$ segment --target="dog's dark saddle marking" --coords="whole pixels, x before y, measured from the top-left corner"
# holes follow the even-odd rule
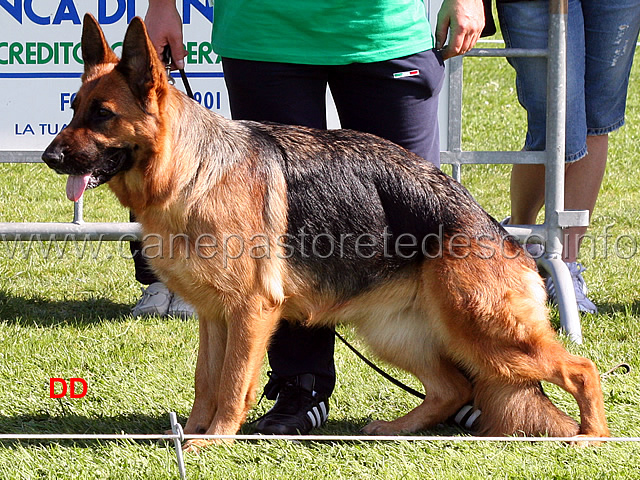
[[[299,127],[285,127],[278,124],[246,122],[263,153],[277,147],[277,156],[287,184],[288,210],[287,246],[293,251],[292,260],[315,280],[316,287],[349,297],[383,281],[401,270],[423,261],[426,255],[436,256],[444,233],[448,236],[459,232],[470,237],[485,235],[498,240],[508,234],[479,207],[467,190],[429,162],[392,143],[368,134],[346,130],[316,130]]]

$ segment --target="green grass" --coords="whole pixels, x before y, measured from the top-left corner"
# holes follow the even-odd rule
[[[193,400],[193,380],[197,343],[196,322],[173,319],[134,319],[127,313],[139,294],[126,244],[87,245],[89,253],[72,248],[63,255],[35,247],[29,256],[23,244],[0,243],[0,433],[160,433],[169,428],[168,411],[176,411],[184,423]],[[576,448],[558,444],[519,444],[428,442],[305,442],[264,442],[243,442],[210,448],[197,455],[185,456],[189,479],[298,479],[494,478],[515,479],[640,479],[637,443],[608,444],[600,448]],[[626,126],[611,137],[610,162],[591,229],[593,240],[584,245],[582,262],[589,268],[586,277],[600,314],[582,316],[584,345],[566,344],[571,351],[592,358],[603,371],[624,360],[634,368],[630,375],[610,377],[603,382],[606,409],[613,436],[640,437],[640,346],[638,252],[633,249],[640,235],[637,192],[639,188],[640,89],[638,68],[633,69]],[[0,443],[0,479],[158,479],[178,478],[173,448],[149,442],[35,441]],[[466,59],[463,147],[468,150],[519,150],[524,136],[524,117],[513,92],[513,73],[503,59]],[[318,434],[355,434],[372,418],[392,419],[415,405],[417,401],[373,373],[340,343],[335,347],[339,382],[331,402],[331,420]],[[4,165],[0,167],[0,221],[43,221],[71,219],[71,205],[64,197],[64,180],[41,165]],[[463,181],[484,207],[499,220],[508,213],[509,167],[499,166],[472,166],[463,168]],[[86,194],[86,220],[126,221],[127,215],[105,187]],[[90,391],[82,400],[50,400],[46,383],[50,377],[85,377]],[[567,394],[551,386],[545,386],[554,402],[574,416],[578,413],[575,403]],[[253,420],[269,407],[266,400],[249,413]],[[458,430],[442,428],[427,434],[462,435]],[[627,234],[616,251],[615,238]],[[415,386],[415,382],[401,372],[396,373]],[[606,251],[603,237],[611,234]],[[350,329],[342,330],[353,340]]]

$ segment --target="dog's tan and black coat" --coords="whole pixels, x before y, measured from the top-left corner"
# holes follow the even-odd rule
[[[263,123],[229,120],[206,110],[170,86],[140,18],[133,19],[125,37],[121,61],[112,52],[93,17],[85,17],[82,46],[85,69],[82,86],[74,101],[74,118],[45,151],[43,160],[59,173],[69,174],[68,197],[77,198],[85,189],[106,182],[143,225],[145,247],[157,276],[198,309],[200,336],[193,407],[185,433],[232,434],[238,431],[254,399],[257,379],[269,339],[280,318],[313,326],[350,322],[380,357],[416,375],[425,386],[426,400],[406,415],[393,421],[375,421],[364,428],[371,434],[410,432],[438,425],[470,401],[482,410],[477,432],[489,435],[531,434],[607,436],[608,432],[597,370],[591,361],[569,354],[558,342],[548,320],[545,292],[532,260],[458,183],[425,161],[398,146],[371,135],[345,130],[325,131]],[[556,408],[543,393],[539,381],[555,382],[574,396],[580,408],[581,425]],[[190,448],[207,443],[190,441]]]

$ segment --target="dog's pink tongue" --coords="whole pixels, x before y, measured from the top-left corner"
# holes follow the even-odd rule
[[[66,194],[69,200],[74,201],[78,201],[82,196],[86,188],[91,176],[89,173],[84,175],[70,175],[67,182],[66,189]]]

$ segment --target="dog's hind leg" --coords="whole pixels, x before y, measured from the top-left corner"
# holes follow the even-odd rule
[[[559,343],[553,342],[526,356],[512,357],[504,360],[517,365],[511,372],[512,378],[477,379],[474,404],[483,411],[478,427],[483,435],[509,435],[514,434],[537,435],[543,434],[564,437],[580,434],[585,436],[602,437],[609,436],[599,378],[596,367],[590,360],[570,354]],[[575,421],[557,408],[544,394],[538,381],[545,381],[556,384],[571,394],[576,400],[580,410],[581,423],[578,427]]]
[[[441,358],[435,358],[421,366],[420,373],[410,366],[400,366],[415,374],[425,387],[425,398],[423,402],[405,415],[392,421],[375,421],[364,427],[363,431],[368,434],[383,435],[391,435],[414,432],[432,427],[444,422],[453,415],[464,405],[470,401],[472,394],[472,386],[465,376],[449,361]]]
[[[536,417],[540,418],[537,429],[533,428],[530,434],[551,434],[559,436],[576,435],[575,424],[567,423],[564,415],[558,415],[555,406],[544,396],[539,388],[538,383],[544,381],[556,384],[574,397],[580,409],[581,423],[579,433],[584,435],[601,437],[609,435],[604,408],[604,404],[598,371],[593,362],[587,359],[570,354],[555,337],[546,318],[539,309],[526,309],[518,308],[517,304],[524,304],[526,300],[522,298],[517,300],[511,299],[511,304],[517,307],[510,309],[518,319],[518,327],[529,334],[519,337],[515,330],[508,338],[503,337],[502,342],[492,342],[492,338],[485,337],[476,346],[483,345],[483,350],[493,352],[492,362],[494,371],[490,374],[487,370],[477,377],[494,378],[501,376],[505,385],[520,386],[524,392],[527,388],[536,394],[523,399],[528,408],[522,410],[523,419],[531,425],[531,420]],[[528,311],[526,318],[518,314],[519,310]],[[516,432],[504,432],[508,434]]]
[[[487,434],[512,435],[520,432],[530,435],[572,436],[578,434],[600,437],[609,435],[605,416],[604,405],[598,372],[593,362],[587,359],[570,354],[555,337],[543,313],[544,309],[529,309],[526,318],[518,317],[518,308],[512,308],[516,321],[513,330],[505,329],[506,335],[488,335],[478,334],[474,340],[466,342],[466,348],[457,348],[458,356],[469,356],[465,361],[476,367],[476,404],[487,416],[481,419]],[[581,424],[579,430],[575,422],[555,407],[544,394],[538,383],[544,381],[558,385],[574,397],[580,409]],[[524,303],[525,299],[519,299],[513,303]],[[494,424],[489,426],[486,422],[491,419]]]
[[[559,345],[557,345],[556,351],[547,357],[545,368],[549,373],[544,380],[554,383],[570,393],[576,400],[579,406],[581,419],[580,430],[581,435],[597,437],[606,437],[610,435],[606,420],[599,375],[596,367],[591,360],[570,354]]]
[[[450,357],[468,367],[475,383],[474,404],[483,412],[480,418],[481,429],[488,434],[511,435],[523,432],[529,435],[573,436],[579,433],[598,436],[608,435],[598,373],[592,361],[569,354],[557,339],[548,319],[545,290],[540,277],[525,260],[515,256],[507,260],[499,256],[484,259],[470,255],[463,263],[458,260],[445,258],[435,275],[424,277],[432,291],[441,293],[433,298],[447,331],[447,352]],[[544,395],[538,384],[543,381],[555,383],[575,397],[580,409],[582,424],[579,431],[575,422],[559,411]],[[491,271],[502,272],[500,277]]]

